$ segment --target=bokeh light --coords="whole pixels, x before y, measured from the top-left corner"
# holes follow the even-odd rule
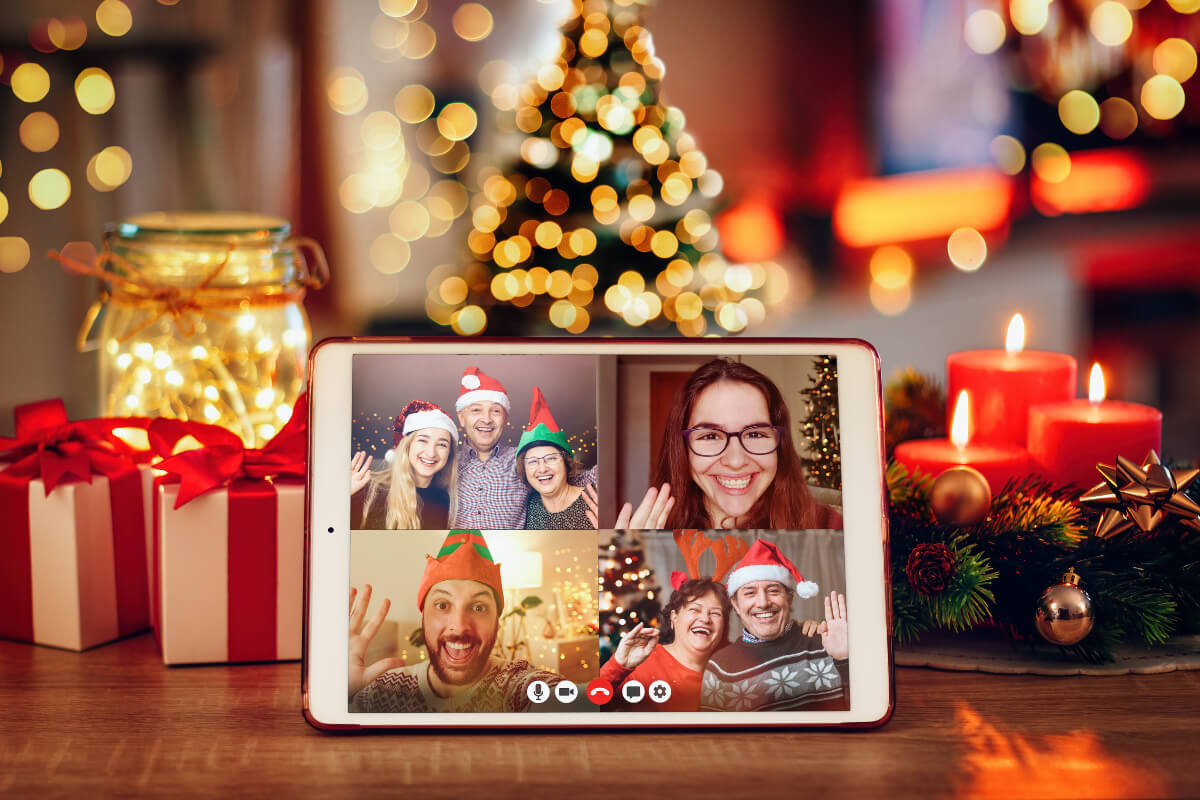
[[[402,18],[410,14],[417,8],[418,0],[379,0],[379,6],[381,11],[389,16],[396,18]]]
[[[452,327],[458,335],[468,336],[479,335],[486,327],[487,317],[483,309],[477,305],[468,305],[454,313],[451,322]]]
[[[1058,112],[1060,119],[1065,127],[1072,132],[1081,135],[1087,134],[1094,130],[1099,123],[1100,117],[1099,105],[1091,95],[1081,90],[1076,89],[1068,92],[1061,97],[1058,104]]]
[[[51,210],[61,207],[69,199],[71,191],[70,180],[64,172],[58,169],[51,168],[38,171],[30,180],[28,189],[31,202],[40,209]]]
[[[447,105],[439,114],[437,120],[437,127],[440,134],[450,141],[461,141],[466,139],[474,133],[478,122],[476,113],[467,103],[455,102]]]
[[[361,127],[361,134],[363,142],[369,150],[385,151],[394,146],[401,140],[402,133],[401,122],[396,116],[389,112],[383,111],[375,111],[365,117]]]
[[[0,223],[2,223],[7,217],[9,210],[9,205],[7,197],[0,191]]]
[[[111,146],[103,149],[90,159],[86,171],[89,184],[98,191],[105,192],[112,191],[125,183],[131,175],[132,169],[132,157],[124,148],[117,146]]]
[[[452,19],[452,25],[455,32],[462,39],[472,42],[483,40],[492,32],[494,23],[491,12],[485,7],[477,3],[465,3],[454,12]]]
[[[111,37],[120,37],[128,33],[132,26],[132,13],[127,5],[119,0],[103,0],[96,9],[95,16],[97,25],[102,32]]]
[[[1003,18],[995,11],[991,9],[977,9],[967,17],[964,28],[964,38],[969,47],[974,51],[981,54],[990,54],[999,49],[1004,43],[1006,36],[1006,26]]]
[[[1177,12],[1183,14],[1193,14],[1200,10],[1200,0],[1167,0],[1168,5]]]
[[[1197,54],[1195,49],[1187,40],[1179,38],[1168,38],[1162,42],[1155,48],[1152,59],[1154,68],[1157,73],[1168,75],[1182,84],[1192,77],[1197,67]]]
[[[1071,163],[1070,156],[1062,146],[1054,143],[1044,143],[1037,146],[1032,153],[1031,159],[1032,169],[1037,177],[1049,183],[1059,183],[1065,180],[1070,175]]]
[[[400,49],[402,55],[411,60],[419,60],[428,56],[436,48],[437,35],[433,27],[423,22],[415,22],[410,24],[408,34]]]
[[[23,238],[16,236],[0,236],[0,272],[7,273],[14,273],[24,268],[29,262],[31,253],[28,242]]]
[[[10,82],[13,93],[20,100],[27,103],[34,103],[40,101],[49,93],[50,81],[48,72],[41,66],[32,62],[27,62],[17,66],[13,71],[10,77]]]
[[[1020,141],[1010,135],[998,135],[990,143],[990,152],[998,168],[1007,175],[1018,175],[1023,169],[1026,162],[1026,153],[1024,147]]]
[[[52,18],[47,25],[47,34],[52,44],[57,48],[68,51],[78,50],[85,42],[87,37],[87,25],[78,15],[61,20]]]
[[[1118,97],[1110,97],[1100,104],[1101,117],[1100,122],[1100,129],[1109,137],[1115,139],[1122,139],[1126,138],[1136,131],[1138,124],[1138,114],[1136,108],[1128,100]]]
[[[379,235],[371,244],[368,253],[369,261],[375,269],[384,274],[392,274],[400,272],[409,264],[411,257],[411,247],[408,242],[392,233]]]
[[[1133,23],[1132,14],[1126,6],[1115,0],[1106,0],[1093,9],[1089,18],[1089,26],[1093,36],[1104,45],[1117,46],[1124,44],[1129,38],[1133,29]]]
[[[115,88],[111,78],[107,72],[99,68],[91,67],[81,71],[75,79],[75,91],[77,100],[81,108],[88,113],[94,115],[101,115],[111,109],[115,102]]]
[[[59,138],[59,126],[57,120],[46,112],[36,111],[26,116],[19,126],[19,137],[22,144],[32,152],[39,153],[48,151],[55,146]]]
[[[963,227],[954,231],[948,239],[947,248],[948,255],[954,266],[963,271],[971,272],[979,269],[985,261],[987,256],[987,247],[985,239],[978,230],[968,227]]]
[[[348,67],[342,67],[332,71],[327,81],[327,95],[330,106],[335,112],[345,115],[355,114],[360,111],[366,106],[368,98],[368,88],[362,75],[358,70]]]
[[[435,98],[432,92],[425,86],[417,84],[404,87],[394,97],[394,106],[397,116],[403,121],[410,124],[418,124],[429,118],[435,108]]]
[[[896,289],[906,286],[911,282],[914,271],[914,265],[911,257],[907,251],[900,247],[892,245],[888,245],[879,248],[872,254],[869,264],[869,271],[873,282],[886,289]]]
[[[1182,111],[1185,101],[1185,93],[1179,81],[1169,75],[1159,74],[1152,77],[1143,84],[1140,95],[1141,105],[1150,116],[1160,120],[1172,119]]]
[[[1010,0],[1009,6],[1010,18],[1015,29],[1023,35],[1031,36],[1040,33],[1048,21],[1049,9],[1049,0]]]

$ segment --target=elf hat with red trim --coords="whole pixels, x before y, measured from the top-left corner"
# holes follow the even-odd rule
[[[436,584],[449,580],[474,580],[491,588],[495,594],[499,612],[503,608],[504,597],[499,564],[495,563],[482,534],[477,530],[452,530],[448,534],[437,556],[428,556],[418,592],[418,608],[422,613],[426,596]]]

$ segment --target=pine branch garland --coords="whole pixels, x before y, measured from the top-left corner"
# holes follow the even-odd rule
[[[935,518],[929,504],[930,478],[894,462],[888,465],[894,634],[901,643],[916,641],[923,632],[938,629],[956,633],[987,625],[999,625],[1019,639],[1037,640],[1033,609],[1043,590],[1059,582],[1066,569],[1074,567],[1093,602],[1095,625],[1086,639],[1062,651],[1075,659],[1098,662],[1111,660],[1114,646],[1130,638],[1151,647],[1200,624],[1200,535],[1169,521],[1150,534],[1131,531],[1103,539],[1090,534],[1098,515],[1071,502],[1071,491],[1031,478],[1005,486],[994,500],[988,516],[977,525],[961,528],[946,527]],[[932,543],[944,543],[954,553],[955,575],[943,591],[928,597],[910,587],[904,567],[915,547]]]

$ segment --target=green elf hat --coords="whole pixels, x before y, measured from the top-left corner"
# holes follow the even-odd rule
[[[555,445],[569,454],[573,454],[566,435],[557,425],[539,388],[534,386],[532,392],[532,400],[529,416],[529,421],[519,441],[518,448],[518,458],[526,449],[538,445]]]
[[[495,563],[483,535],[477,530],[452,530],[448,534],[437,556],[428,556],[418,593],[418,609],[422,611],[427,593],[438,583],[448,580],[474,580],[493,589],[500,611],[503,607],[504,597],[499,564]]]

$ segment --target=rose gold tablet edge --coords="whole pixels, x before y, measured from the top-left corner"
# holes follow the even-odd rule
[[[404,731],[477,730],[533,731],[586,729],[590,732],[610,730],[627,732],[631,730],[681,730],[700,731],[738,729],[812,728],[842,730],[865,730],[880,727],[892,718],[895,708],[895,678],[890,571],[890,539],[884,436],[884,410],[882,394],[881,362],[877,351],[867,340],[851,337],[824,338],[794,337],[747,337],[736,340],[746,344],[787,344],[822,343],[862,347],[868,352],[874,363],[879,448],[877,462],[880,468],[885,610],[888,668],[888,702],[884,714],[877,720],[840,723],[801,722],[704,724],[590,725],[583,723],[544,724],[515,726],[506,723],[471,725],[460,724],[432,725],[393,724],[373,725],[327,723],[314,718],[309,702],[308,673],[309,608],[311,571],[311,472],[306,469],[304,528],[304,581],[301,674],[302,715],[307,723],[318,730],[338,732],[372,730]],[[307,387],[309,402],[308,436],[310,448],[315,407],[312,394],[315,359],[318,350],[327,345],[346,343],[396,344],[417,342],[435,344],[462,342],[460,337],[367,337],[343,336],[325,338],[312,347],[309,353]],[[621,340],[615,337],[539,338],[538,342],[609,343]],[[677,344],[684,340],[672,337],[640,337],[629,341],[641,344]],[[529,339],[522,337],[491,337],[486,341],[501,343],[529,343]]]

